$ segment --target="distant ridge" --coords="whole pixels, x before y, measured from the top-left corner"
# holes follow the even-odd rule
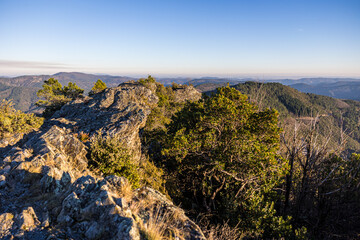
[[[233,85],[250,81],[263,83],[275,82],[290,86],[302,92],[311,93],[334,97],[334,98],[360,100],[360,79],[354,78],[312,78],[290,79],[265,79],[243,78],[225,78],[206,76],[208,77],[191,78],[187,77],[161,78],[156,78],[159,82],[165,85],[171,85],[172,83],[183,84],[193,84],[199,91],[204,92],[212,91],[218,87],[224,86],[228,83]],[[52,77],[58,79],[61,84],[66,85],[70,82],[74,82],[88,93],[95,82],[99,79],[106,83],[108,87],[114,87],[124,82],[132,80],[136,80],[139,78],[124,76],[114,76],[106,74],[90,74],[79,72],[61,72],[51,75],[26,75],[15,77],[0,77],[0,99],[13,99],[15,104],[15,108],[24,111],[34,108],[34,104],[37,100],[36,91],[42,87],[44,81]]]
[[[75,82],[77,85],[85,90],[85,93],[88,93],[95,82],[100,79],[106,83],[108,87],[113,87],[117,86],[121,83],[132,80],[135,80],[135,78],[119,76],[103,75],[99,75],[89,74],[78,72],[61,72],[51,75],[27,75],[10,78],[5,77],[0,78],[0,99],[12,99],[14,103],[15,108],[23,111],[27,111],[31,109],[35,108],[34,104],[38,99],[36,93],[42,86],[44,81],[50,78],[58,79],[61,84],[66,85],[70,82]]]
[[[360,129],[359,116],[360,102],[352,100],[342,100],[332,97],[309,93],[303,93],[289,86],[278,83],[267,83],[263,84],[254,82],[246,82],[231,86],[233,87],[249,97],[250,101],[255,102],[262,108],[273,108],[277,110],[283,120],[291,118],[296,119],[299,121],[305,121],[308,119],[312,119],[319,114],[321,121],[321,126],[325,128],[326,124],[330,124],[332,128],[335,139],[340,139],[341,128],[346,129],[346,133],[348,136],[346,147],[349,153],[360,151]],[[330,143],[335,146],[337,142]],[[298,84],[302,86],[307,84]]]
[[[343,99],[360,100],[360,80],[356,81],[347,81],[329,82],[331,83],[324,82],[311,85],[309,84],[303,83],[299,83],[290,85],[290,87],[294,88],[302,92],[307,93],[311,93],[315,94],[328,96],[336,98]]]
[[[20,76],[12,78],[0,78],[0,83],[10,86],[23,87],[23,86],[32,87],[36,87],[40,88],[42,85],[44,80],[46,80],[50,78],[54,78],[58,79],[60,83],[64,85],[71,81],[76,83],[79,87],[84,88],[86,92],[91,89],[93,83],[100,79],[106,83],[110,87],[119,85],[120,83],[131,80],[133,80],[136,78],[122,76],[100,75],[89,74],[78,72],[61,72],[51,75],[28,75]]]

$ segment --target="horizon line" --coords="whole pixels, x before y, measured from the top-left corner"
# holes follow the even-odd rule
[[[290,74],[286,73],[280,74],[221,74],[203,74],[199,73],[189,74],[179,74],[171,73],[167,74],[161,73],[149,73],[145,74],[137,73],[138,74],[132,73],[125,74],[119,73],[105,73],[101,72],[97,73],[81,71],[61,71],[53,73],[27,73],[11,74],[1,73],[0,77],[5,78],[12,78],[28,76],[42,76],[46,75],[51,76],[62,73],[83,74],[93,75],[98,76],[126,77],[135,78],[141,78],[146,77],[150,75],[156,78],[218,78],[243,79],[250,78],[256,80],[262,80],[267,79],[272,80],[285,79],[296,80],[304,78],[317,78],[321,79],[326,78],[344,78],[359,79],[360,81],[360,76],[354,75],[336,75],[332,74],[327,75],[319,74],[302,74],[304,75],[296,74]]]

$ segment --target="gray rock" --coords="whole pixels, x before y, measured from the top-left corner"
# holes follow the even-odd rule
[[[101,130],[103,134],[115,135],[119,135],[124,142],[131,151],[135,160],[139,160],[141,153],[141,144],[139,136],[139,129],[145,126],[146,120],[151,111],[151,105],[156,104],[158,100],[157,96],[149,89],[137,83],[126,83],[118,85],[120,87],[110,88],[106,89],[100,93],[96,94],[91,99],[90,97],[74,101],[66,105],[52,116],[52,123],[55,124],[87,133],[91,135]]]
[[[14,215],[10,213],[4,213],[0,215],[0,238],[5,238],[3,237],[9,236],[11,235],[10,231],[12,228],[14,224]]]
[[[0,187],[1,187],[5,186],[6,182],[6,177],[4,175],[0,175]]]
[[[1,173],[4,175],[6,175],[10,172],[11,168],[9,165],[6,165],[0,172]]]
[[[174,100],[178,102],[192,101],[196,101],[200,99],[201,97],[201,93],[192,86],[184,85],[180,85],[178,88],[174,89],[175,93],[175,98]]]
[[[40,223],[32,207],[28,207],[21,212],[21,213],[16,216],[16,221],[18,225],[18,228],[25,231],[31,231],[35,229]]]
[[[104,177],[96,175],[88,169],[86,143],[80,141],[77,135],[82,131],[91,135],[101,130],[104,135],[115,135],[122,139],[132,151],[131,153],[135,164],[141,157],[141,144],[139,136],[139,130],[144,127],[152,106],[159,100],[151,90],[135,83],[127,83],[115,88],[110,88],[92,97],[76,100],[66,105],[44,124],[40,131],[28,134],[24,139],[17,141],[17,145],[7,146],[4,152],[0,148],[0,238],[45,239],[140,239],[140,232],[146,231],[146,225],[155,207],[161,206],[162,211],[177,213],[176,224],[171,226],[177,228],[178,232],[183,232],[184,239],[204,239],[200,229],[190,220],[186,217],[185,213],[162,194],[150,188],[145,188],[131,193],[127,179],[123,177],[113,176]],[[183,95],[178,101],[183,101],[185,96],[192,89],[184,88]]]

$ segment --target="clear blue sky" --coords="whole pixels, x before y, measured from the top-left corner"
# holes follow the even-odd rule
[[[91,73],[101,73],[138,76],[149,74],[160,76],[255,76],[259,77],[298,76],[347,76],[360,77],[360,0],[249,0],[245,1],[209,0],[162,0],[103,1],[79,0],[0,0],[0,75],[12,75],[40,73],[55,73],[61,71],[81,71]]]

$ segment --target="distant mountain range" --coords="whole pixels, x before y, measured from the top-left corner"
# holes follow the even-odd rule
[[[171,85],[173,82],[179,84],[193,84],[200,92],[207,92],[228,84],[233,85],[250,81],[259,82],[275,82],[290,86],[302,92],[308,93],[312,93],[329,96],[336,98],[360,100],[360,79],[350,78],[303,78],[295,80],[293,79],[275,79],[261,80],[250,78],[223,78],[213,77],[191,78],[179,77],[177,78],[157,78],[158,81],[165,85]],[[13,99],[16,108],[24,111],[28,111],[34,108],[34,104],[37,100],[36,92],[41,88],[44,81],[50,78],[58,79],[61,84],[66,85],[70,82],[74,82],[88,93],[96,81],[100,79],[106,83],[108,87],[113,87],[130,80],[137,80],[137,78],[124,76],[98,75],[75,72],[62,72],[52,75],[28,75],[10,78],[6,77],[0,77],[0,99]]]
[[[305,93],[313,93],[319,95],[329,96],[335,98],[341,99],[360,100],[360,79],[350,78],[303,78],[295,80],[291,79],[280,79],[259,81],[255,79],[222,79],[195,79],[188,82],[192,84],[200,91],[205,92],[213,90],[228,83],[231,85],[235,85],[239,83],[250,82],[256,82],[265,83],[274,82],[289,86],[298,90]]]
[[[11,78],[0,78],[0,83],[10,86],[23,87],[31,87],[40,88],[45,80],[52,78],[58,79],[60,83],[64,85],[70,82],[74,82],[81,88],[85,89],[85,92],[90,90],[94,83],[99,79],[103,81],[110,87],[116,86],[123,82],[131,80],[135,80],[135,78],[119,76],[103,75],[98,75],[90,74],[75,72],[62,72],[52,75],[28,75]]]
[[[344,99],[360,100],[360,82],[359,80],[357,81],[343,81],[326,83],[324,82],[312,85],[304,83],[300,83],[289,85],[292,87],[302,92],[308,93],[312,93],[320,95],[330,96],[335,98]]]

